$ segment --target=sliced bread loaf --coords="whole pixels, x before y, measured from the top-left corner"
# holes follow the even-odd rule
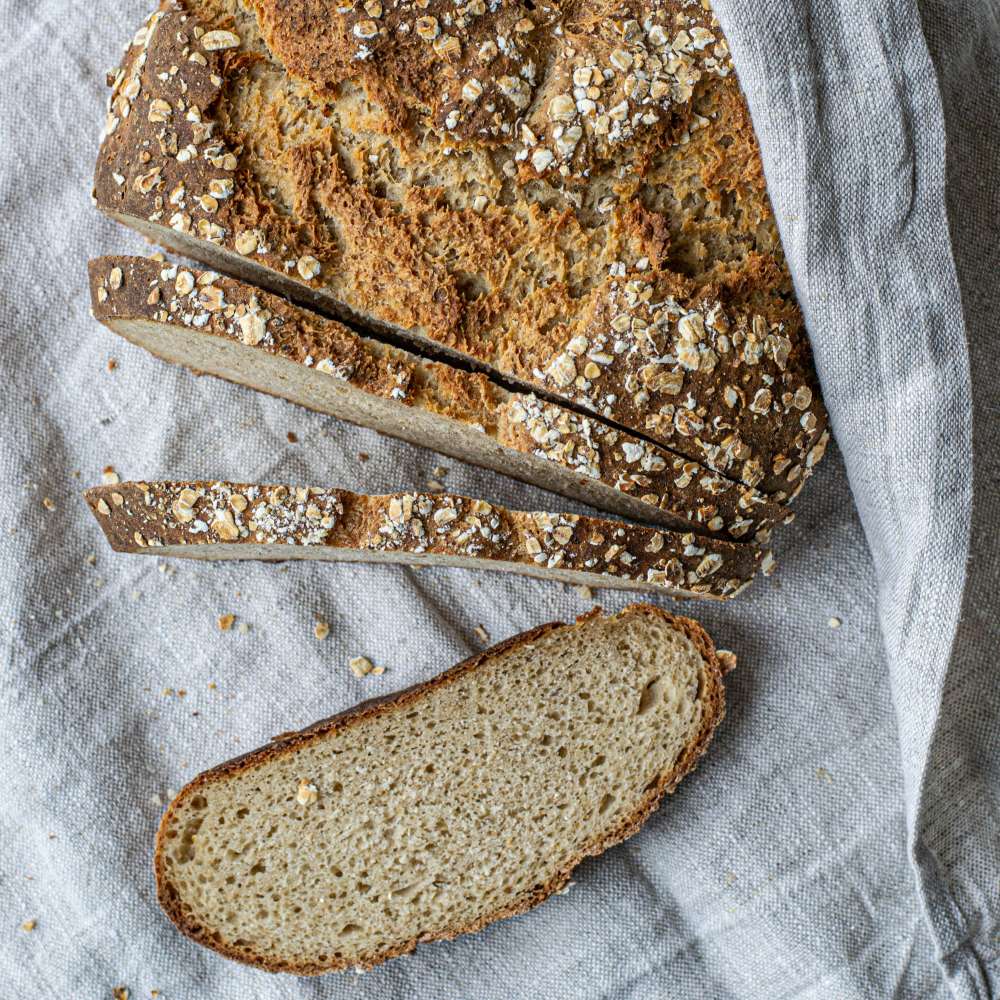
[[[769,205],[753,130],[719,27],[707,5],[684,0],[555,2],[529,11],[516,2],[456,7],[446,0],[386,0],[371,7],[323,0],[167,0],[134,39],[116,76],[94,183],[99,208],[168,247],[353,320],[447,352],[550,397],[559,397],[782,500],[796,493],[824,450],[828,434],[809,347]]]
[[[565,886],[575,865],[635,833],[661,800],[698,763],[725,711],[720,663],[711,640],[698,624],[647,605],[634,605],[611,617],[592,612],[572,625],[548,624],[520,634],[410,690],[371,702],[203,773],[178,793],[161,820],[154,865],[159,899],[170,919],[188,936],[228,957],[275,971],[309,975],[352,967],[368,968],[414,949],[418,943],[454,937],[531,908]]]
[[[521,479],[618,514],[673,528],[735,539],[752,538],[765,543],[774,524],[791,512],[757,491],[637,437],[533,395],[508,392],[482,374],[465,372],[358,335],[346,327],[235,279],[140,257],[104,257],[89,263],[93,314],[111,329],[162,358],[258,389]]]
[[[484,501],[446,494],[360,495],[339,489],[214,482],[138,482],[95,487],[85,492],[86,500],[115,551],[201,559],[318,560],[443,565],[514,572],[567,583],[722,599],[731,598],[750,583],[765,556],[759,547],[572,514],[512,511]]]

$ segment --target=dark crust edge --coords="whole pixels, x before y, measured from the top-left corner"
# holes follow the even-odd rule
[[[368,970],[390,959],[414,951],[419,943],[447,940],[482,929],[492,923],[527,912],[566,885],[574,869],[588,856],[595,856],[635,834],[661,802],[700,761],[725,713],[723,674],[712,639],[696,620],[674,615],[646,602],[628,605],[613,618],[636,614],[659,618],[688,638],[703,657],[703,703],[706,709],[700,730],[683,752],[672,770],[660,776],[656,785],[641,798],[635,809],[600,839],[584,844],[548,882],[518,897],[508,905],[470,923],[405,941],[387,950],[349,962],[295,964],[258,955],[249,948],[239,948],[212,940],[204,930],[189,923],[182,911],[179,896],[164,868],[165,837],[178,805],[203,787],[309,745],[335,732],[364,722],[367,718],[404,707],[482,666],[487,661],[562,628],[573,628],[603,614],[599,606],[578,617],[573,624],[553,622],[533,627],[465,660],[433,678],[393,694],[369,700],[290,735],[283,734],[267,745],[236,757],[199,774],[180,791],[164,812],[157,832],[153,865],[158,901],[169,918],[185,936],[227,958],[270,971],[309,976],[356,967]]]

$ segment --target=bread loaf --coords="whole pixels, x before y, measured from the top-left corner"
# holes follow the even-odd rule
[[[167,0],[135,37],[116,76],[95,178],[95,201],[105,212],[170,248],[361,324],[372,332],[388,331],[513,381],[527,391],[563,400],[783,501],[797,492],[825,449],[829,434],[807,342],[769,204],[753,130],[718,24],[706,5],[676,0],[595,0],[539,6],[382,0],[369,6],[324,0]]]
[[[772,526],[790,513],[759,492],[604,423],[528,394],[512,393],[490,382],[484,374],[465,372],[358,335],[340,324],[231,278],[140,257],[106,257],[90,262],[90,277],[93,314],[112,330],[164,359],[235,381],[516,477],[613,512],[668,527],[735,539],[768,540]]]
[[[514,572],[567,583],[720,599],[731,598],[749,584],[765,557],[759,547],[632,525],[628,523],[572,514],[512,511],[484,501],[446,494],[361,495],[330,488],[230,483],[140,482],[95,487],[85,492],[86,500],[113,548],[117,551],[203,559],[318,560],[441,565]]]
[[[418,686],[292,734],[198,776],[173,799],[160,823],[155,859],[158,898],[170,918],[190,938],[233,959],[268,969],[307,975],[351,967],[366,968],[413,950],[416,945],[480,929],[496,920],[526,911],[565,886],[575,865],[635,833],[661,800],[696,765],[725,711],[720,664],[711,640],[696,623],[647,605],[634,605],[614,616],[587,615],[574,625],[549,624],[518,635]]]

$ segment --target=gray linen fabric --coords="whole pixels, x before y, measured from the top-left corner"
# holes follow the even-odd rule
[[[89,254],[143,249],[139,239],[98,217],[87,198],[108,69],[146,10],[135,0],[106,9],[55,1],[0,0],[3,144],[0,150],[2,364],[0,607],[0,996],[100,997],[125,984],[135,997],[198,998],[733,998],[988,997],[1000,991],[999,693],[994,668],[997,549],[996,391],[998,90],[996,4],[962,0],[928,2],[921,13],[910,2],[718,2],[759,130],[773,195],[839,439],[777,543],[780,571],[729,606],[687,606],[741,661],[729,684],[729,715],[703,765],[632,841],[580,866],[572,892],[476,936],[428,947],[364,976],[274,977],[227,962],[182,939],[157,910],[148,860],[164,798],[199,770],[356,701],[424,678],[481,646],[473,631],[482,622],[494,639],[587,607],[566,587],[461,571],[339,566],[201,565],[112,556],[78,498],[109,463],[128,479],[175,475],[332,483],[372,491],[411,487],[445,464],[448,487],[519,506],[577,505],[272,399],[167,367],[112,337],[88,317],[84,265]],[[970,400],[962,305],[972,346],[976,460],[973,555],[954,655],[949,656],[962,601],[970,502]],[[389,668],[381,678],[354,679],[345,661],[361,652]],[[251,629],[220,633],[215,619],[230,611]],[[317,615],[333,626],[324,643],[311,636]],[[605,607],[620,608],[627,597],[599,594]]]

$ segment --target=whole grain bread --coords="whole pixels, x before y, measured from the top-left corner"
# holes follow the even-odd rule
[[[512,511],[482,500],[441,493],[366,496],[331,488],[213,482],[138,482],[99,486],[87,490],[84,497],[115,551],[203,559],[316,560],[440,565],[506,571],[574,584],[720,599],[732,598],[751,582],[759,566],[768,572],[773,562],[758,546],[638,526],[623,522],[572,514]]]
[[[632,605],[616,616],[586,615],[573,625],[547,624],[514,637],[422,684],[294,733],[198,776],[174,798],[161,820],[154,859],[158,897],[169,918],[189,937],[227,957],[271,970],[309,975],[351,967],[368,968],[434,940],[452,938],[529,909],[565,887],[576,864],[632,835],[703,755],[724,713],[722,670],[711,639],[697,623],[648,605]]]
[[[602,422],[531,395],[508,392],[481,374],[462,371],[359,335],[340,324],[234,279],[143,257],[103,257],[89,263],[93,315],[111,329],[162,358],[262,390],[524,480],[615,513],[671,528],[766,543],[774,524],[791,516],[789,511],[757,491]]]
[[[357,322],[374,332],[388,330],[590,412],[781,500],[794,496],[825,450],[828,433],[808,344],[768,200],[754,133],[718,24],[707,5],[683,0],[563,0],[533,9],[516,2],[450,4],[444,0],[254,0],[167,0],[132,41],[116,74],[95,179],[98,207],[166,246]]]

